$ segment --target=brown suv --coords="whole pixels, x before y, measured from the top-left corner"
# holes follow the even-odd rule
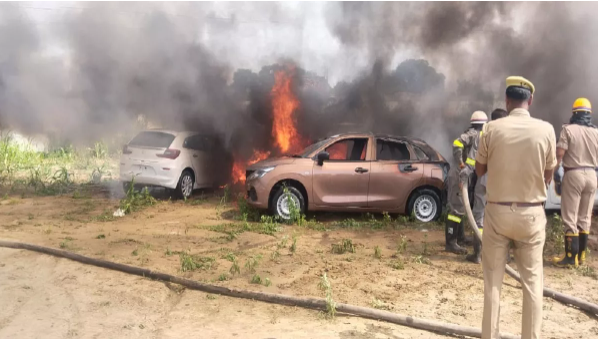
[[[287,197],[291,198],[302,211],[336,211],[381,212],[408,214],[413,213],[418,220],[425,222],[437,219],[441,215],[445,179],[450,166],[441,155],[422,140],[406,137],[379,135],[364,133],[352,133],[332,136],[307,147],[302,153],[288,157],[264,160],[249,167],[246,172],[246,184],[249,204],[260,209],[268,209],[285,220],[290,218],[290,207]],[[284,187],[288,188],[289,196],[284,195]]]

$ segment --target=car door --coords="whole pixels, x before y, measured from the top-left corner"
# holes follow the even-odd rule
[[[313,198],[315,206],[330,207],[336,207],[345,209],[358,208],[366,208],[368,201],[368,190],[370,174],[370,161],[368,156],[369,146],[369,137],[361,138],[346,138],[338,140],[323,149],[325,151],[329,153],[330,157],[329,161],[324,161],[322,165],[318,165],[316,161],[313,167]]]
[[[210,159],[209,154],[206,150],[210,147],[207,142],[207,138],[199,134],[188,137],[185,141],[184,147],[188,149],[188,157],[195,174],[195,188],[201,188],[210,187],[212,183],[210,168]]]
[[[411,192],[419,183],[422,179],[424,166],[415,154],[413,149],[409,143],[405,141],[389,138],[376,138],[374,158],[372,162],[368,198],[368,207],[390,211],[397,210],[407,204],[408,197]]]

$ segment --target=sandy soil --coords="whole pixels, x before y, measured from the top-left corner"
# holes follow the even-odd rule
[[[334,226],[336,221],[351,218],[359,221],[360,215],[317,215],[316,219],[325,223],[307,227],[283,226],[273,235],[258,233],[261,224],[252,224],[249,231],[244,231],[233,204],[221,206],[217,195],[204,194],[186,202],[163,200],[156,205],[118,219],[109,218],[119,202],[106,192],[94,190],[61,197],[6,197],[0,203],[0,238],[16,240],[69,250],[90,256],[149,268],[223,286],[299,296],[324,297],[317,284],[325,271],[330,279],[335,301],[391,310],[398,313],[480,328],[483,303],[483,284],[480,266],[465,261],[463,257],[443,252],[444,236],[440,225],[383,225],[345,222],[346,227]],[[55,338],[88,338],[92,337],[157,338],[441,338],[441,335],[389,324],[342,315],[330,321],[316,311],[211,295],[196,291],[186,290],[141,278],[26,251],[0,249],[0,285],[3,307],[0,311],[0,338]],[[543,336],[550,338],[597,338],[597,318],[545,298]],[[597,303],[598,291],[597,270],[597,249],[594,245],[587,270],[562,270],[545,265],[545,286]],[[522,294],[518,284],[507,276],[502,294],[501,321],[502,331],[520,334]],[[179,252],[195,255],[196,262],[206,261],[203,268],[182,272]],[[251,258],[260,256],[255,274],[273,283],[269,286],[250,283],[254,273],[244,266]],[[331,246],[349,238],[356,247],[356,253],[334,254]],[[230,275],[232,256],[236,258],[241,273]],[[547,245],[546,261],[554,255],[552,245]],[[397,252],[403,236],[406,241],[406,251]],[[375,258],[375,247],[379,247],[382,257]],[[595,240],[597,227],[595,216],[593,226]],[[296,251],[290,250],[295,237]]]

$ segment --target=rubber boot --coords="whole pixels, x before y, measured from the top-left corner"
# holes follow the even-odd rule
[[[467,260],[476,264],[480,264],[481,262],[481,253],[482,243],[477,239],[479,238],[475,238],[473,243],[474,253],[467,256],[466,259]]]
[[[580,232],[579,235],[579,249],[578,262],[581,266],[582,265],[586,262],[586,253],[588,240],[588,236],[589,236],[588,232]]]
[[[446,241],[445,250],[453,253],[462,255],[467,254],[467,250],[459,246],[457,242],[457,234],[459,226],[459,223],[450,220],[446,220],[445,235]]]
[[[556,266],[561,268],[572,267],[578,267],[579,243],[579,235],[569,234],[565,234],[565,255],[561,258],[554,258],[553,262]]]
[[[466,222],[462,221],[463,222],[459,223],[459,227],[457,235],[457,241],[459,245],[464,246],[468,246],[473,245],[473,238],[465,235],[464,223]]]

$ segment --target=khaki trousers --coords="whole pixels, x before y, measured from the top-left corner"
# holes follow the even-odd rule
[[[588,233],[590,228],[591,216],[597,189],[597,174],[595,170],[591,169],[578,169],[568,171],[564,174],[562,187],[561,208],[562,219],[566,233],[578,234],[579,230]]]
[[[506,263],[506,259],[510,241],[513,241],[513,248],[517,265],[522,281],[523,300],[522,321],[522,339],[540,338],[542,319],[543,285],[543,260],[542,255],[545,236],[546,217],[543,206],[528,207],[504,206],[490,203],[485,207],[484,230],[482,244],[482,261],[484,281],[484,307],[482,329],[482,338],[499,338],[500,298]]]

